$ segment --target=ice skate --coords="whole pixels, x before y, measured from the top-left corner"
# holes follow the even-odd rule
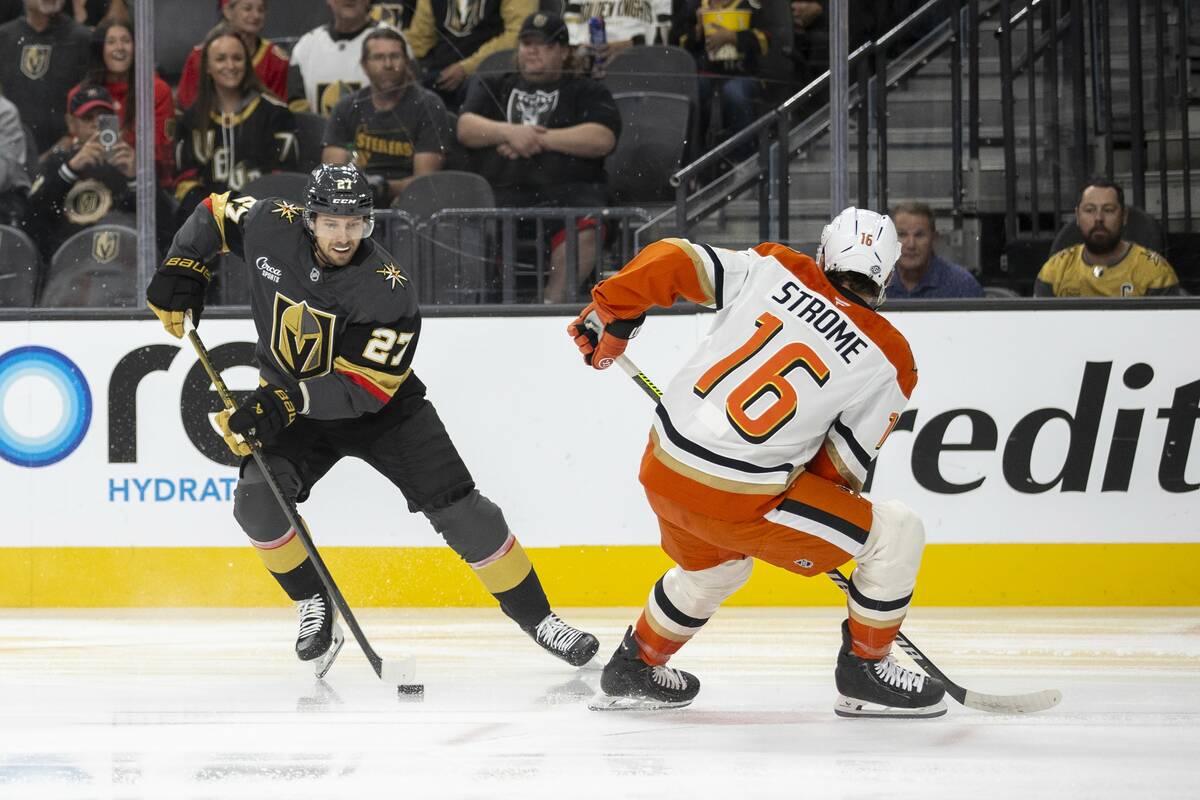
[[[595,636],[575,628],[562,620],[555,613],[550,613],[535,626],[521,628],[545,650],[573,666],[579,667],[587,663],[598,652],[599,644]]]
[[[589,705],[590,710],[651,710],[683,707],[691,703],[700,688],[699,680],[692,674],[664,666],[650,666],[640,658],[638,647],[631,626],[620,645],[602,671],[601,680],[602,693],[596,696]]]
[[[839,716],[853,718],[930,718],[944,715],[947,710],[943,699],[945,691],[942,683],[934,678],[901,667],[890,654],[879,660],[864,659],[853,654],[848,622],[844,621],[842,625],[843,644],[838,657],[835,679],[839,694],[834,711]]]
[[[328,596],[323,593],[317,593],[311,597],[296,603],[300,623],[295,648],[299,660],[312,662],[317,679],[323,678],[330,669],[344,642],[344,635],[336,620],[336,611],[331,606]]]

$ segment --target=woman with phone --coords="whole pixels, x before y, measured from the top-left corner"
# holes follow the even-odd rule
[[[69,92],[68,101],[84,86],[100,86],[106,90],[113,101],[123,141],[133,147],[136,143],[136,97],[134,75],[134,32],[131,21],[109,18],[99,24],[93,35],[90,68],[83,81]],[[171,186],[174,181],[173,131],[175,115],[175,108],[171,90],[167,83],[155,75],[154,84],[155,106],[155,152],[156,172],[160,186]]]

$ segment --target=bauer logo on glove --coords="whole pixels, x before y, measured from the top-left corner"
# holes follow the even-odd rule
[[[227,444],[235,454],[244,456],[249,454],[249,447],[245,442],[245,437],[252,436],[260,442],[268,442],[294,422],[299,412],[295,398],[284,388],[272,385],[264,385],[255,390],[238,409],[224,418],[226,411],[218,415],[218,421]]]

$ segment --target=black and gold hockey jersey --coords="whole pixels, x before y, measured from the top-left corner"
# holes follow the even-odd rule
[[[1091,264],[1087,261],[1083,244],[1078,244],[1055,253],[1042,267],[1035,282],[1035,296],[1080,297],[1119,297],[1181,294],[1179,282],[1173,267],[1159,253],[1131,242],[1124,257],[1115,264],[1107,266]]]
[[[198,107],[194,105],[181,117],[176,134],[176,161],[179,173],[175,194],[186,214],[204,195],[229,191],[238,193],[251,181],[263,174],[278,170],[296,171],[299,161],[295,117],[283,102],[267,94],[253,94],[236,114],[211,113],[208,127],[199,125]]]
[[[409,377],[420,328],[419,307],[408,275],[384,249],[365,239],[348,266],[337,268],[321,267],[314,256],[312,242],[302,220],[303,207],[278,198],[235,197],[227,193],[204,199],[176,236],[163,267],[186,267],[207,282],[218,253],[232,252],[244,258],[249,274],[252,313],[258,336],[256,355],[262,379],[303,395],[302,413],[313,419],[346,419],[380,411]]]

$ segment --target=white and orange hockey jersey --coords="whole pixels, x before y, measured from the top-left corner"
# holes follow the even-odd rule
[[[657,411],[639,476],[646,489],[706,516],[729,521],[749,521],[774,509],[792,482],[806,469],[854,489],[861,489],[876,454],[896,422],[916,384],[917,373],[907,341],[886,319],[857,299],[838,292],[811,258],[773,242],[738,252],[670,238],[648,246],[619,273],[593,290],[594,301],[619,319],[634,319],[652,305],[669,306],[680,296],[718,310],[711,332],[670,384]]]

